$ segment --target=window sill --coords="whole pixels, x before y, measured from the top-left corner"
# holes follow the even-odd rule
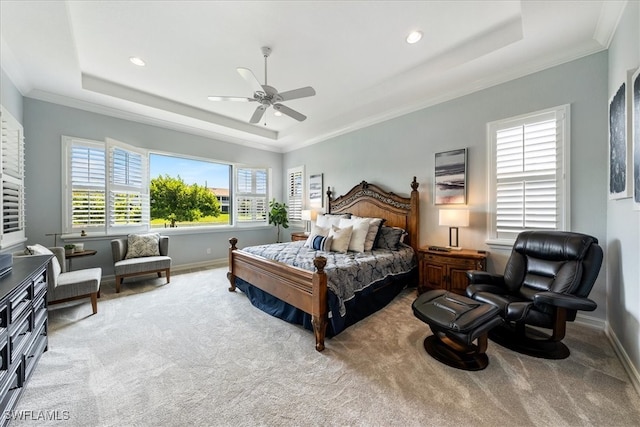
[[[500,239],[486,239],[485,242],[487,246],[494,250],[499,250],[506,251],[511,250],[515,242],[515,240]]]

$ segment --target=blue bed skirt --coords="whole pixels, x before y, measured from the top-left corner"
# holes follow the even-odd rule
[[[417,268],[410,272],[385,279],[375,283],[356,293],[353,298],[345,302],[346,315],[341,318],[337,296],[329,289],[328,293],[328,302],[330,314],[327,327],[326,336],[333,337],[352,325],[384,307],[400,293],[405,287],[416,285]],[[246,294],[252,304],[261,310],[271,315],[291,323],[301,325],[307,329],[313,330],[310,314],[306,313],[239,278],[236,278],[236,287]]]

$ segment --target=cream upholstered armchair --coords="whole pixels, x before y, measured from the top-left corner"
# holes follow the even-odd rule
[[[99,296],[102,272],[101,268],[91,268],[72,271],[66,271],[65,249],[62,247],[53,247],[47,248],[38,244],[36,245],[28,246],[24,252],[17,252],[12,255],[17,256],[21,256],[54,254],[54,256],[49,263],[47,270],[47,279],[48,283],[47,300],[49,304],[53,304],[86,298],[90,298],[92,307],[93,314],[97,314],[97,299]]]
[[[156,233],[148,233],[146,234],[132,234],[125,238],[119,238],[111,241],[116,287],[116,293],[119,293],[121,285],[125,277],[135,276],[152,273],[157,273],[158,277],[162,277],[162,272],[164,271],[169,284],[170,278],[171,259],[168,255],[169,243],[169,236],[161,236]]]

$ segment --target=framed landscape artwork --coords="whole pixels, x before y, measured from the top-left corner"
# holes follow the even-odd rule
[[[627,118],[626,86],[623,82],[619,88],[610,100],[609,105],[609,124],[608,128],[609,138],[609,199],[618,199],[630,197],[630,186],[627,178],[631,178],[631,174],[627,174],[628,163]]]
[[[632,129],[633,151],[633,172],[632,176],[633,182],[633,192],[634,210],[640,210],[640,67],[632,76],[631,82],[632,92],[631,114],[632,118],[631,123]]]
[[[323,174],[316,174],[314,175],[310,175],[309,180],[309,200],[311,208],[321,208],[323,205],[323,196],[322,192],[323,188]]]
[[[466,182],[467,160],[467,149],[465,148],[435,154],[435,175],[434,204],[438,205],[443,204],[466,204]]]

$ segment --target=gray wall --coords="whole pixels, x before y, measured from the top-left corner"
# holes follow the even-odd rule
[[[0,104],[6,108],[19,122],[23,124],[23,99],[22,95],[6,74],[4,70],[0,68]]]
[[[637,377],[640,371],[640,210],[633,210],[631,198],[619,200],[612,200],[607,202],[607,254],[606,261],[607,267],[608,309],[609,333],[614,336],[614,341],[618,341],[626,351],[628,358],[635,367]],[[640,65],[640,2],[629,2],[610,46],[609,57],[608,93],[611,97],[626,78],[627,70],[637,70]],[[638,376],[636,385],[640,392],[640,378]],[[605,169],[606,161],[601,165]],[[627,179],[631,179],[629,174]]]
[[[600,166],[607,161],[606,137],[607,133],[607,52],[602,52],[381,123],[285,154],[284,168],[305,165],[307,174],[323,173],[325,186],[331,186],[338,196],[362,180],[380,184],[399,194],[409,194],[411,177],[416,176],[420,185],[420,245],[448,245],[448,228],[438,226],[438,207],[433,205],[432,196],[435,152],[468,147],[468,206],[472,213],[470,227],[460,229],[460,246],[491,251],[488,266],[489,271],[502,272],[508,253],[485,245],[487,216],[487,122],[514,116],[564,104],[571,104],[571,222],[573,230],[595,235],[601,242],[606,242],[606,169]],[[589,314],[602,322],[605,318],[606,304],[606,274],[603,268],[591,296],[598,304],[598,310]]]
[[[25,97],[24,102],[25,152],[26,174],[25,178],[26,198],[27,244],[39,243],[49,246],[53,245],[53,237],[46,237],[47,233],[60,233],[62,221],[62,169],[61,136],[65,135],[101,141],[108,137],[139,147],[206,158],[219,161],[271,167],[273,197],[280,199],[282,195],[282,154],[250,148],[193,135],[66,107]],[[170,235],[170,252],[175,266],[202,263],[226,258],[229,237],[238,237],[241,245],[275,242],[275,227],[269,226],[261,229],[190,232],[185,229],[163,230],[162,233]],[[112,275],[113,271],[109,238],[96,239],[84,239],[85,248],[98,250],[98,254],[90,258],[78,258],[73,261],[74,268],[97,266],[103,267],[103,275]],[[210,247],[211,254],[206,253]]]

